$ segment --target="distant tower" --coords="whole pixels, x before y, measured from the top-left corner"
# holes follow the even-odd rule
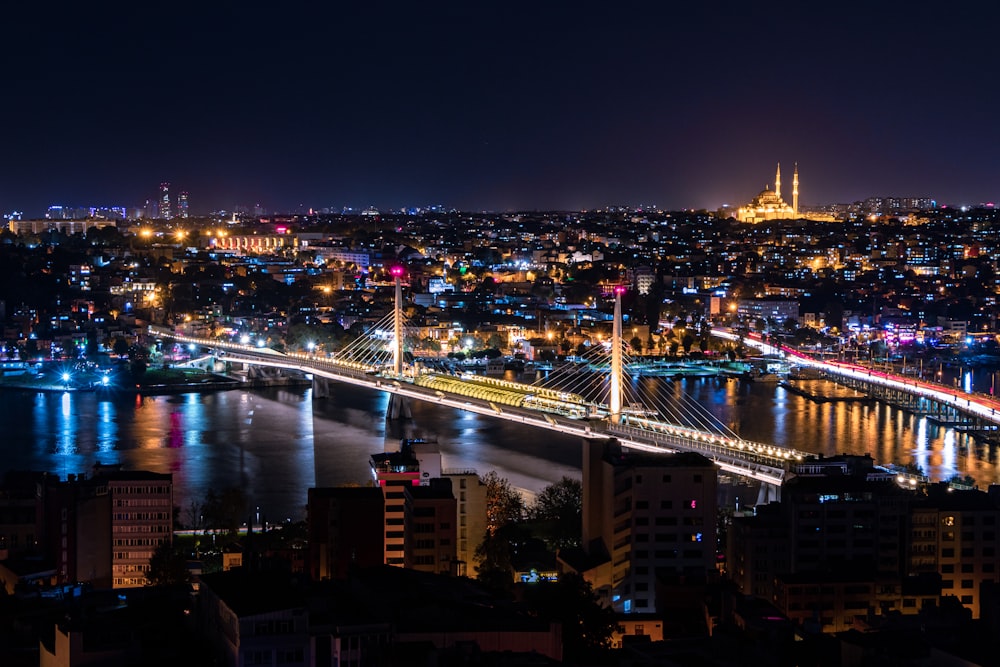
[[[798,206],[799,182],[797,168],[797,163],[794,163],[793,180],[792,206],[793,210],[793,214],[795,218],[798,218]]]
[[[161,182],[160,187],[160,217],[170,220],[173,217],[171,208],[169,191],[170,183],[168,182]]]
[[[185,219],[189,217],[188,204],[188,192],[183,191],[178,194],[178,214],[181,218]]]
[[[775,183],[775,196],[780,199],[781,195],[781,189],[780,166],[780,161],[777,166],[776,176]]]

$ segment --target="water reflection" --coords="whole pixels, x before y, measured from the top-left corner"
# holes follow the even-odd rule
[[[303,516],[306,491],[311,485],[368,484],[370,454],[396,448],[401,437],[426,437],[438,440],[445,468],[497,469],[518,488],[531,494],[563,476],[580,477],[580,443],[576,439],[485,416],[448,409],[432,403],[414,403],[412,421],[385,422],[388,394],[332,384],[330,397],[314,401],[310,390],[237,391],[144,398],[81,394],[5,393],[0,409],[6,435],[0,443],[5,469],[48,470],[62,475],[89,471],[94,463],[123,463],[129,468],[174,473],[176,503],[183,508],[203,499],[207,490],[238,486],[272,519]],[[679,413],[687,409],[699,420],[709,413],[745,438],[826,455],[839,453],[870,454],[880,462],[914,463],[936,479],[970,475],[981,487],[998,481],[995,447],[975,442],[966,435],[888,406],[865,402],[818,403],[771,385],[712,379],[661,380],[644,378],[636,384]]]
[[[104,454],[108,454],[114,450],[117,440],[117,425],[114,418],[115,413],[112,404],[108,401],[104,400],[99,402],[97,406],[98,419],[97,420],[97,448],[100,453]]]

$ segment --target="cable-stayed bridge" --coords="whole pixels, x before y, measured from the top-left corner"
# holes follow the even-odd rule
[[[404,347],[407,328],[402,308],[400,281],[396,274],[396,308],[365,334],[331,356],[308,353],[281,353],[264,347],[187,336],[162,327],[150,327],[151,334],[202,348],[233,363],[301,371],[312,376],[315,382],[336,381],[389,392],[391,415],[405,415],[408,400],[420,400],[586,438],[613,437],[626,447],[658,452],[697,452],[714,461],[723,471],[762,482],[762,500],[777,498],[789,463],[802,460],[808,454],[771,445],[744,440],[682,391],[668,397],[645,391],[629,370],[630,364],[621,333],[621,293],[616,294],[612,340],[607,347],[600,345],[576,362],[553,370],[533,385],[471,374],[443,372],[417,360],[408,363]]]

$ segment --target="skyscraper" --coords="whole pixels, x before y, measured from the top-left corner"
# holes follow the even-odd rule
[[[186,220],[189,216],[188,205],[188,192],[183,191],[178,194],[178,216]]]
[[[160,187],[160,216],[164,219],[170,219],[173,217],[171,208],[169,191],[170,183],[168,182],[161,182]]]

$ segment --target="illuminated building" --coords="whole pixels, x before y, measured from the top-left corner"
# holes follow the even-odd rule
[[[795,167],[793,179],[793,203],[790,207],[781,197],[780,163],[776,170],[775,186],[773,191],[766,187],[746,206],[738,208],[737,219],[741,222],[760,222],[765,220],[784,219],[794,219],[798,217],[798,179],[797,164]]]
[[[95,476],[71,475],[62,483],[54,475],[39,483],[39,500],[41,504],[43,551],[55,563],[57,581],[61,583],[88,582],[97,587],[129,588],[146,585],[151,559],[158,547],[172,542],[173,518],[172,475],[142,471],[125,471],[112,467],[95,467]]]
[[[173,513],[172,475],[140,471],[112,471],[99,474],[95,479],[106,480],[108,493],[111,498],[111,532],[112,556],[111,563],[114,588],[126,588],[146,585],[150,562],[157,548],[172,541]]]
[[[955,596],[962,605],[969,609],[973,618],[979,618],[989,605],[988,588],[1000,582],[997,554],[1000,547],[997,526],[1000,521],[1000,512],[990,495],[979,490],[956,490],[943,483],[930,488],[925,499],[917,500],[910,513],[910,525],[909,574],[937,573],[941,576],[941,594]]]
[[[478,572],[474,556],[477,547],[486,531],[486,487],[475,470],[444,469],[441,474],[445,478],[451,480],[452,488],[456,490],[458,533],[458,541],[456,546],[457,574],[475,578]]]
[[[184,219],[189,218],[189,213],[188,192],[183,191],[178,194],[178,216]]]
[[[217,250],[234,251],[241,254],[267,253],[291,246],[294,242],[294,238],[284,235],[245,235],[241,236],[220,235],[209,238],[209,245]]]
[[[405,487],[419,485],[421,480],[420,462],[409,445],[404,439],[400,451],[373,454],[370,459],[372,473],[378,486],[382,489],[385,501],[384,508],[384,556],[386,565],[404,566],[404,551]]]
[[[30,220],[10,219],[7,224],[7,228],[14,234],[41,234],[50,230],[64,233],[68,235],[85,234],[91,229],[107,227],[117,227],[117,221],[106,219],[34,219]]]
[[[164,219],[170,219],[173,218],[169,192],[170,182],[162,182],[160,185],[160,217]]]

